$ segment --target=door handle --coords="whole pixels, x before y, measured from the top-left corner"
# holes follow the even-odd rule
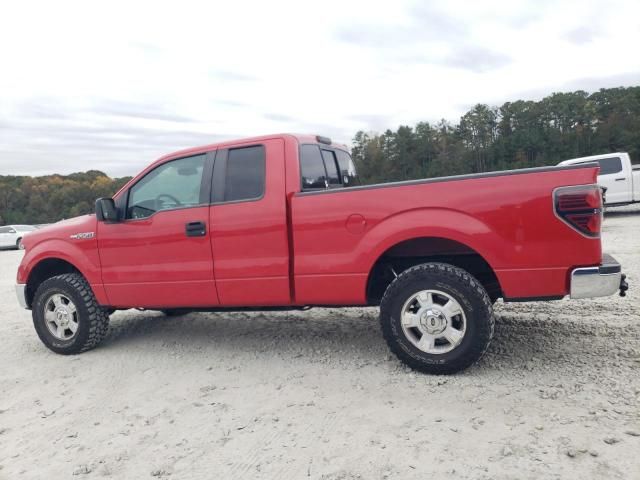
[[[621,177],[623,178],[616,178],[615,181],[622,181],[626,180],[626,177]]]
[[[190,237],[205,236],[206,234],[206,226],[205,222],[199,221],[194,222],[190,222],[186,224],[185,229],[186,236]]]

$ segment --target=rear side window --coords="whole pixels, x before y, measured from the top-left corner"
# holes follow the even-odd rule
[[[302,190],[313,189],[326,188],[326,172],[324,166],[323,159],[321,155],[319,147],[316,145],[302,145],[300,151],[300,157],[302,181]]]
[[[224,202],[230,202],[252,200],[261,198],[264,194],[265,190],[265,148],[261,145],[249,147],[230,149],[227,155],[225,166],[220,165],[221,169],[218,168],[218,160],[216,157],[216,173],[224,171],[224,192],[221,199]]]
[[[622,163],[620,157],[612,157],[614,158],[609,158],[598,160],[600,166],[600,170],[599,174],[602,175],[613,174],[618,173],[622,171]]]

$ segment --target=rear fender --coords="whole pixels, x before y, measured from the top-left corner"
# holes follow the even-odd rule
[[[378,259],[390,248],[404,241],[424,237],[436,237],[456,241],[472,249],[484,258],[492,268],[496,260],[492,252],[507,248],[506,241],[497,236],[488,226],[476,218],[457,210],[440,208],[420,208],[399,213],[389,217],[380,222],[369,231],[361,243],[358,253],[362,260],[357,263],[362,265],[365,271],[370,271]]]

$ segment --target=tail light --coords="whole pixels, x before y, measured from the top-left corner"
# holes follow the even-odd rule
[[[599,237],[602,223],[602,198],[600,188],[596,185],[562,187],[555,190],[554,195],[554,207],[556,215],[574,229],[587,236],[592,237]]]

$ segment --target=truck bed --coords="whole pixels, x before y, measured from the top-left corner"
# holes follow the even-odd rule
[[[599,264],[601,257],[600,239],[587,238],[560,221],[554,214],[552,195],[555,188],[570,185],[596,184],[597,167],[591,164],[545,167],[389,183],[340,189],[297,193],[291,199],[291,219],[293,227],[294,274],[296,303],[305,304],[366,304],[367,279],[374,264],[394,246],[414,238],[447,239],[469,248],[487,262],[495,272],[505,297],[510,298],[552,297],[566,295],[568,291],[568,270],[574,266]]]

